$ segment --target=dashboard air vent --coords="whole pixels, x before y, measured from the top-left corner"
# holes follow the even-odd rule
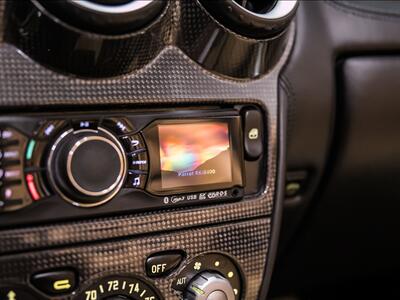
[[[279,0],[235,0],[236,4],[237,3],[246,9],[252,12],[259,14],[264,14],[270,12],[275,6],[278,1]]]
[[[286,29],[294,16],[298,5],[298,0],[217,0],[201,0],[201,2],[211,15],[227,28],[241,35],[252,38],[263,39],[274,37]]]

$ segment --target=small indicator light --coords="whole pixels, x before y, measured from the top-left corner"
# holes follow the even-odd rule
[[[215,267],[219,267],[220,266],[220,262],[218,261],[217,261],[214,263]]]
[[[234,275],[234,273],[233,272],[229,272],[228,274],[228,278],[232,278]]]
[[[34,201],[36,201],[40,199],[40,196],[36,188],[34,180],[34,176],[31,174],[27,174],[26,177],[27,184],[30,194]]]
[[[28,143],[26,154],[26,158],[27,160],[31,160],[33,155],[33,153],[36,143],[34,140],[30,140],[29,145]]]

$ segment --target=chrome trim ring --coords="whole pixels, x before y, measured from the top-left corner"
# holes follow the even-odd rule
[[[47,167],[48,177],[51,184],[57,193],[67,202],[75,206],[85,208],[89,208],[99,206],[109,201],[118,193],[122,186],[127,172],[127,163],[125,155],[123,155],[123,174],[119,183],[115,188],[114,191],[109,194],[103,199],[97,202],[91,203],[82,203],[72,199],[69,197],[60,189],[55,181],[53,172],[52,171],[52,163],[55,151],[63,139],[70,134],[75,134],[85,132],[91,132],[95,133],[98,131],[85,129],[76,131],[69,129],[60,135],[54,143],[51,148],[47,162]],[[111,139],[115,142],[118,147],[124,154],[124,149],[116,137],[112,133],[107,130],[103,128],[97,128],[104,133]]]
[[[129,3],[118,5],[105,5],[97,3],[92,2],[88,0],[66,0],[77,6],[93,11],[102,13],[115,14],[122,14],[129,13],[135,11],[140,10],[149,5],[154,1],[159,1],[157,0],[133,0]]]
[[[124,164],[124,157],[123,153],[119,147],[114,143],[108,139],[101,136],[90,136],[88,137],[84,137],[77,142],[75,144],[71,149],[68,154],[67,163],[67,174],[70,181],[75,188],[80,192],[88,196],[95,196],[93,197],[103,196],[111,192],[115,188],[116,188],[122,179],[124,174],[125,165]],[[98,192],[91,191],[84,188],[77,182],[73,174],[72,169],[72,160],[75,153],[77,149],[85,143],[91,141],[101,141],[106,143],[113,147],[113,148],[118,154],[119,161],[120,165],[120,168],[118,176],[115,182],[107,188],[102,190]]]

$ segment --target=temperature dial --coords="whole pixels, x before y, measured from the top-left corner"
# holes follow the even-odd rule
[[[172,283],[172,288],[177,294],[181,298],[185,300],[238,300],[242,299],[243,291],[245,285],[245,281],[241,271],[235,261],[230,257],[222,253],[206,253],[193,258],[179,273]]]
[[[78,206],[87,207],[99,205],[111,199],[120,189],[124,181],[126,175],[127,165],[125,154],[123,148],[115,136],[102,127],[97,130],[86,129],[75,131],[71,129],[61,134],[51,148],[48,160],[48,177],[54,188],[64,199]]]
[[[196,276],[189,284],[184,296],[184,300],[235,300],[235,295],[232,286],[228,280],[222,276],[216,273],[205,272]]]
[[[80,293],[74,300],[146,300],[159,300],[163,299],[158,290],[145,280],[140,277],[135,275],[123,276],[116,275],[103,278],[92,284]]]

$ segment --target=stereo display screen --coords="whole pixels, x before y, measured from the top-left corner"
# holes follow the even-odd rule
[[[229,130],[229,123],[225,122],[211,121],[209,122],[199,122],[175,124],[166,124],[158,125],[158,130],[160,150],[161,186],[162,190],[184,187],[224,183],[228,183],[232,181],[232,154]]]

